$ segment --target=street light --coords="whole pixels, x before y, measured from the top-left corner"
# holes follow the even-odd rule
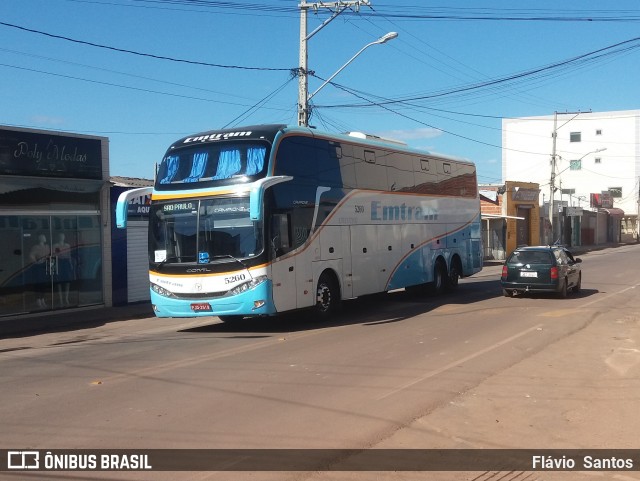
[[[555,183],[555,178],[571,167],[570,165],[561,171],[556,174],[555,171],[555,157],[559,157],[554,154],[554,159],[552,162],[552,171],[550,189],[550,194],[549,211],[548,213],[550,225],[550,239],[553,243],[554,234],[553,229],[553,218]],[[579,162],[588,155],[601,152],[607,150],[607,147],[588,152],[575,161]]]
[[[398,32],[389,32],[375,41],[369,43],[364,46],[333,74],[326,80],[311,94],[307,96],[302,117],[304,120],[304,126],[308,125],[309,111],[309,101],[323,88],[362,53],[368,48],[377,44],[382,44],[398,37]]]

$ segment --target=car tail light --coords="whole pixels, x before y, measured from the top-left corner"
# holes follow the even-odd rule
[[[554,266],[555,267],[551,267],[550,274],[551,279],[559,279],[558,268]]]
[[[502,278],[506,279],[508,275],[508,268],[505,264],[502,268]]]

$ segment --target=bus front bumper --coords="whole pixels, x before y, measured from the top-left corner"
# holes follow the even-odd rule
[[[151,301],[153,309],[157,317],[198,317],[234,315],[241,316],[255,316],[272,315],[276,313],[271,294],[272,290],[271,280],[267,280],[254,288],[236,295],[214,298],[190,299],[184,299],[162,296],[151,289]]]

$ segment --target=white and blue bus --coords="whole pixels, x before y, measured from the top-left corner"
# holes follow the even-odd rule
[[[262,125],[201,133],[181,139],[171,145],[156,171],[155,187],[124,192],[119,198],[116,215],[118,227],[126,228],[127,200],[150,192],[149,253],[151,300],[157,317],[219,316],[223,321],[246,316],[267,316],[295,309],[314,308],[319,317],[328,317],[344,299],[403,288],[420,292],[430,286],[436,293],[457,287],[459,278],[479,272],[482,266],[480,205],[474,164],[408,148],[403,144],[357,133],[339,135],[324,133],[308,128],[279,125]]]

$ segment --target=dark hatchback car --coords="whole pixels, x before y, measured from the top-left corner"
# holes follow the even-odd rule
[[[508,297],[521,293],[548,292],[555,292],[561,297],[566,297],[568,291],[576,292],[580,291],[582,279],[581,266],[581,258],[575,258],[564,246],[528,246],[517,248],[508,258],[503,266],[501,280],[504,295]]]

